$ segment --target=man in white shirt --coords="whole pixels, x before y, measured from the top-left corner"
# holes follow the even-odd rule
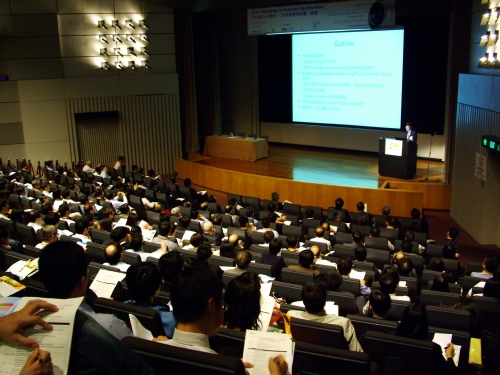
[[[274,238],[279,238],[279,235],[277,231],[270,228],[270,221],[266,218],[261,221],[263,228],[264,229],[258,229],[257,232],[261,232],[265,233],[266,231],[270,231],[274,234]]]
[[[82,169],[83,172],[92,173],[94,173],[96,169],[92,168],[92,162],[89,160],[88,159],[85,165]],[[100,165],[99,163],[98,168]]]
[[[354,351],[362,352],[363,350],[357,339],[355,329],[350,319],[333,315],[326,314],[325,308],[327,292],[326,288],[322,283],[313,280],[305,284],[302,290],[302,297],[306,311],[289,310],[288,314],[292,317],[324,323],[339,325],[343,328],[345,340],[348,342],[349,350]]]
[[[75,232],[77,233],[72,236],[73,237],[80,239],[83,243],[92,242],[89,235],[89,223],[84,219],[80,219],[75,222]]]
[[[51,297],[64,299],[82,297],[86,295],[88,280],[87,270],[88,264],[88,259],[82,247],[72,242],[65,242],[57,241],[46,246],[41,252],[39,260],[39,272],[45,286]],[[133,334],[123,321],[110,314],[96,314],[91,307],[84,302],[80,305],[79,310],[95,319],[100,325],[119,340],[127,336],[133,336]]]
[[[165,344],[208,353],[216,354],[216,352],[210,348],[209,341],[209,337],[216,335],[223,322],[225,307],[223,300],[223,290],[224,286],[221,279],[208,267],[190,267],[182,272],[177,281],[172,285],[171,292],[171,301],[175,318],[177,323],[172,339],[165,342]]]
[[[324,230],[322,226],[318,226],[315,231],[316,237],[310,239],[310,241],[317,242],[326,243],[328,251],[331,251],[331,242],[323,237],[324,235]]]
[[[125,163],[125,157],[123,156],[119,156],[117,161],[114,166],[114,169],[117,171],[119,171],[124,167]]]
[[[41,229],[42,227],[42,220],[40,211],[36,209],[33,209],[29,214],[30,221],[27,225],[34,228],[35,232]]]

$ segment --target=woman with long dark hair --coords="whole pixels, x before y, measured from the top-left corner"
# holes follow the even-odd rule
[[[224,301],[227,306],[224,317],[224,324],[225,328],[233,329],[241,331],[249,330],[258,330],[261,323],[259,319],[260,309],[260,281],[258,275],[253,272],[246,272],[231,280],[227,287],[224,297]]]

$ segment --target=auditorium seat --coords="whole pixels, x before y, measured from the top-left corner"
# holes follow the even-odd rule
[[[96,313],[113,314],[123,321],[129,328],[131,327],[129,315],[130,314],[134,315],[146,329],[152,333],[154,337],[165,336],[164,326],[160,315],[157,310],[142,306],[138,306],[117,301],[105,298],[98,298],[94,301],[93,308]]]

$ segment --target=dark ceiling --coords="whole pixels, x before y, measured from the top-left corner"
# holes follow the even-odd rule
[[[237,9],[242,9],[271,6],[286,5],[308,3],[314,3],[320,1],[304,0],[289,1],[277,0],[148,0],[150,1],[162,4],[172,8],[194,13],[198,12],[219,11]],[[454,3],[462,0],[396,0],[397,16],[416,15],[443,14],[449,14],[453,12]]]

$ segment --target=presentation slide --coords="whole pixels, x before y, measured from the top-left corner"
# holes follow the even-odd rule
[[[389,30],[327,33],[305,34],[296,34],[292,36],[292,59],[293,121],[298,122],[343,125],[395,129],[401,128],[401,108],[404,40],[404,29]]]

